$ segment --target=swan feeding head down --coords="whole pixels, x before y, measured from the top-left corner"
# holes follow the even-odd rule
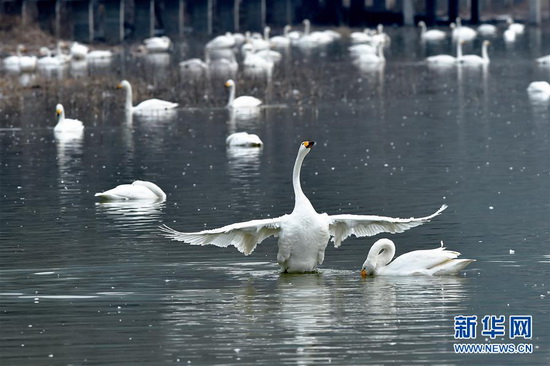
[[[100,198],[105,201],[117,201],[138,200],[159,201],[163,201],[166,199],[166,195],[164,191],[154,183],[146,181],[137,180],[130,184],[123,184],[104,192],[96,193],[95,196]]]
[[[300,174],[303,161],[315,143],[311,141],[304,141],[300,145],[294,166],[292,180],[295,197],[295,203],[293,211],[289,214],[274,218],[254,220],[231,224],[220,228],[195,232],[180,232],[163,225],[161,229],[166,237],[194,245],[213,245],[221,247],[235,246],[241,253],[248,255],[253,252],[257,245],[270,236],[278,237],[278,250],[277,261],[284,272],[310,272],[315,270],[318,265],[323,263],[326,245],[331,237],[335,247],[339,247],[344,239],[352,235],[359,237],[375,235],[382,232],[399,233],[430,221],[434,217],[440,214],[447,206],[443,205],[440,209],[430,216],[404,219],[372,215],[354,215],[348,214],[332,215],[317,213],[312,205],[302,190],[300,182]]]
[[[369,252],[366,260],[363,264],[361,271],[361,276],[365,278],[370,275],[386,275],[395,276],[426,275],[430,276],[439,275],[450,275],[455,274],[464,268],[475,260],[471,259],[456,259],[460,254],[459,252],[446,250],[441,241],[441,247],[429,250],[418,250],[409,252],[402,255],[391,261],[395,253],[395,246],[392,240],[386,239],[380,239],[374,243]]]

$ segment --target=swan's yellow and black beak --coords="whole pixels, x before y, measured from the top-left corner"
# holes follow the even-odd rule
[[[123,87],[121,83],[120,83],[115,87],[118,89],[122,89]]]
[[[314,146],[315,142],[313,141],[306,141],[302,142],[302,145],[307,148],[310,148]]]
[[[57,108],[59,109],[56,109],[56,116],[60,116],[62,112],[61,109]]]
[[[366,278],[368,276],[366,271],[367,270],[363,268],[361,271],[361,276],[362,278]]]

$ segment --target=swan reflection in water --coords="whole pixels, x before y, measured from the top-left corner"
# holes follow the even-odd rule
[[[276,266],[270,262],[249,262],[229,263],[223,260],[207,262],[180,262],[166,273],[173,289],[166,299],[170,309],[162,314],[170,326],[165,326],[167,341],[174,349],[184,348],[190,359],[204,357],[205,346],[215,344],[211,349],[211,357],[227,356],[228,350],[239,350],[235,357],[242,355],[250,357],[260,353],[266,357],[276,356],[279,364],[289,360],[292,364],[307,365],[331,361],[342,361],[357,357],[358,350],[370,349],[362,363],[368,365],[369,357],[380,362],[394,360],[395,344],[416,347],[413,352],[429,352],[434,342],[447,342],[452,333],[453,317],[467,310],[470,295],[463,285],[470,279],[457,277],[410,277],[390,278],[378,277],[362,279],[355,270],[324,270],[318,273],[300,274],[274,274]],[[212,273],[225,273],[222,277],[212,279]]]
[[[84,173],[82,169],[83,143],[83,130],[78,131],[54,131],[55,140],[57,151],[57,159],[59,175],[59,180],[58,187],[62,203],[70,205],[74,197],[81,194],[81,179]]]
[[[469,279],[458,277],[438,277],[416,276],[404,277],[375,277],[364,280],[362,289],[363,295],[363,302],[349,311],[360,311],[364,322],[365,330],[369,335],[368,340],[373,343],[388,342],[414,342],[421,335],[426,337],[437,336],[441,329],[451,327],[453,317],[466,309],[470,297],[462,285]]]
[[[159,222],[161,222],[162,212],[165,206],[165,202],[130,201],[114,201],[112,202],[99,202],[95,204],[97,214],[111,219],[119,226],[149,233],[152,227],[158,226]]]
[[[314,364],[322,360],[325,353],[327,360],[336,347],[328,342],[326,334],[333,332],[335,326],[339,319],[334,313],[334,301],[338,301],[331,285],[327,285],[324,273],[312,273],[308,274],[280,274],[276,292],[279,306],[279,323],[284,336],[283,343],[296,349],[297,365],[307,365]]]

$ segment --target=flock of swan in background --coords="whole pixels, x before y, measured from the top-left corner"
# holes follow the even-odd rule
[[[322,263],[329,238],[338,246],[348,236],[369,236],[384,232],[397,233],[427,222],[445,210],[445,205],[432,215],[420,218],[400,219],[370,215],[336,215],[318,214],[302,191],[299,178],[302,162],[314,143],[305,140],[300,146],[293,173],[293,183],[295,195],[295,206],[292,213],[276,218],[232,224],[221,228],[191,233],[179,232],[165,226],[162,231],[170,238],[196,245],[212,244],[223,247],[232,245],[245,254],[250,254],[258,244],[270,236],[279,236],[278,262],[284,272],[310,272]],[[327,45],[341,38],[340,34],[331,30],[311,31],[310,21],[304,20],[304,32],[294,31],[287,25],[282,35],[270,37],[270,28],[266,27],[263,34],[226,34],[215,37],[205,45],[206,61],[196,58],[183,61],[179,64],[180,71],[199,78],[215,72],[230,76],[224,84],[229,89],[227,107],[231,110],[255,110],[262,105],[262,101],[252,96],[236,96],[236,84],[234,79],[239,68],[235,50],[241,51],[244,75],[272,77],[275,65],[282,61],[285,48],[293,46],[307,49]],[[390,239],[381,239],[373,245],[361,271],[362,276],[373,275],[432,275],[455,274],[474,260],[456,258],[460,253],[441,248],[407,253],[391,261],[396,248]],[[3,59],[3,69],[24,73],[43,68],[61,68],[76,60],[109,63],[114,54],[109,50],[90,50],[87,46],[74,42],[66,55],[62,49],[68,45],[59,41],[55,51],[44,48],[40,50],[41,57],[24,55],[25,46],[18,46],[16,54]],[[463,55],[462,45],[478,37],[497,37],[498,28],[490,24],[482,24],[476,30],[462,25],[458,17],[450,27],[450,35],[456,44],[456,57],[448,54],[430,56],[425,59],[427,64],[436,67],[471,66],[487,66],[490,62],[488,53],[489,39],[482,42],[481,55]],[[385,63],[384,49],[392,41],[381,25],[376,28],[351,33],[349,51],[354,65],[361,67],[377,67]],[[102,200],[119,201],[138,200],[160,202],[166,200],[166,194],[155,183],[137,180],[130,184],[124,184],[94,195]],[[129,81],[123,79],[117,87],[125,91],[125,109],[127,113],[146,113],[175,110],[179,103],[156,99],[145,100],[134,106],[132,88]],[[81,121],[67,118],[62,104],[56,105],[57,125],[53,128],[56,136],[80,136],[85,126]],[[259,136],[241,131],[227,136],[226,146],[261,148],[263,143]],[[169,51],[173,45],[168,37],[154,37],[145,40],[139,50],[149,53],[160,53]],[[428,29],[422,20],[419,24],[421,42],[442,42],[449,36],[448,32],[438,29]],[[509,19],[502,35],[506,42],[512,42],[524,32],[524,26]],[[550,99],[550,84],[545,81],[535,81],[528,86],[527,91],[546,100]],[[536,59],[539,65],[550,65],[550,54]]]

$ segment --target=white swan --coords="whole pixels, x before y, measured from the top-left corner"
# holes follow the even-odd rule
[[[165,36],[160,36],[162,37],[151,37],[146,39],[145,38],[143,42],[147,51],[151,53],[160,52],[165,52],[169,50],[171,46],[171,41],[169,37]]]
[[[193,80],[198,80],[202,78],[207,75],[208,71],[208,66],[205,62],[200,59],[196,58],[192,58],[179,63],[180,72],[187,78]]]
[[[429,250],[418,250],[406,253],[396,258],[390,263],[395,253],[395,245],[390,239],[380,239],[374,243],[369,252],[366,261],[362,264],[361,275],[364,278],[370,275],[408,276],[413,275],[448,275],[455,274],[474,261],[473,259],[456,259],[460,254],[460,252],[445,250],[441,241],[441,247]]]
[[[70,53],[73,58],[76,59],[80,60],[85,59],[88,53],[89,49],[86,45],[81,44],[77,42],[73,42],[73,43],[70,48]]]
[[[543,100],[549,100],[550,98],[550,85],[548,82],[544,81],[535,81],[530,83],[527,89],[527,91],[530,97],[534,99]]]
[[[268,47],[260,50],[256,50],[252,49],[253,55],[264,59],[268,62],[275,64],[279,63],[282,59],[282,55],[281,53],[277,51],[271,50],[271,43],[268,43]]]
[[[38,65],[38,57],[34,56],[29,56],[21,54],[21,51],[26,51],[26,47],[22,45],[18,45],[17,48],[17,59],[14,58],[10,60],[15,60],[19,61],[19,66],[12,69],[18,69],[22,72],[33,72],[36,68],[37,63]],[[6,68],[10,68],[11,65]]]
[[[427,30],[427,29],[426,25],[424,21],[419,21],[418,25],[421,29],[421,39],[425,41],[437,41],[444,40],[446,37],[446,33],[443,31],[436,29]]]
[[[226,32],[226,34],[217,36],[208,42],[205,47],[207,49],[216,49],[231,48],[235,46],[236,42],[235,38],[230,32]]]
[[[355,44],[366,43],[370,43],[372,40],[372,32],[370,29],[366,28],[363,31],[359,32],[352,32],[350,35],[351,42]]]
[[[489,64],[490,60],[489,58],[487,49],[490,44],[489,40],[485,40],[482,44],[481,57],[477,55],[471,54],[461,56],[458,60],[459,63],[469,66],[485,65]],[[458,42],[461,43],[463,42]]]
[[[25,47],[21,44],[19,44],[16,49],[16,54],[14,55],[9,56],[3,59],[3,64],[4,68],[12,70],[19,70],[20,60],[22,56],[22,52],[25,51]]]
[[[95,62],[110,61],[114,55],[112,51],[110,50],[92,50],[86,55],[86,59],[91,62]]]
[[[310,32],[311,24],[309,20],[305,19],[303,22],[305,27],[304,34],[297,42],[297,45],[301,47],[314,47],[327,45],[335,40],[334,36],[330,33],[325,32],[321,31]]]
[[[451,22],[450,26],[452,30],[452,39],[455,41],[470,41],[477,37],[477,33],[474,29],[464,26],[462,26],[461,19],[462,18],[458,17],[456,19],[456,24]]]
[[[157,99],[152,99],[146,100],[142,102],[136,106],[133,106],[132,101],[132,89],[131,85],[127,80],[123,80],[118,84],[117,88],[126,90],[125,108],[127,111],[131,111],[136,113],[143,112],[147,112],[167,110],[176,108],[179,103],[175,103]]]
[[[291,43],[291,39],[289,37],[289,33],[291,29],[291,25],[285,25],[283,29],[283,35],[276,36],[269,38],[270,46],[277,48],[284,48],[289,47]]]
[[[248,76],[267,76],[268,79],[270,79],[275,65],[272,59],[254,53],[254,47],[251,43],[247,43],[242,46],[241,50],[244,56],[243,63],[244,73]]]
[[[57,122],[56,126],[54,128],[54,133],[78,133],[83,131],[84,127],[82,121],[74,119],[65,118],[65,113],[64,108],[62,104],[57,104],[56,108]]]
[[[4,68],[10,71],[25,72],[31,72],[35,70],[37,65],[37,56],[31,56],[21,54],[26,51],[26,47],[20,44],[16,49],[16,55],[9,56],[3,59],[3,64]]]
[[[515,23],[513,19],[510,17],[507,18],[508,29],[514,32],[518,35],[523,34],[525,29],[525,25],[520,23]]]
[[[388,34],[384,32],[384,27],[382,24],[378,24],[378,25],[375,32],[372,36],[371,43],[375,45],[379,45],[380,44],[384,46],[389,46],[390,42],[391,44],[391,39],[389,35]]]
[[[166,200],[166,195],[162,189],[152,182],[137,180],[130,184],[123,184],[104,192],[96,193],[94,197],[99,197],[104,200],[116,200],[114,201],[137,200],[162,201]]]
[[[504,42],[509,43],[515,42],[517,34],[513,29],[507,28],[503,33]]]
[[[255,134],[250,134],[246,132],[237,132],[239,133],[234,133],[230,135],[226,138],[226,145],[232,147],[262,147],[263,143],[259,136]]]
[[[370,44],[366,44],[362,43],[363,44],[356,44],[349,47],[348,48],[348,52],[349,50],[351,56],[354,57],[358,57],[363,54],[376,54],[377,52],[378,47],[374,46]]]
[[[432,56],[427,57],[426,60],[430,66],[450,66],[454,65],[459,61],[462,56],[462,51],[461,42],[457,42],[456,50],[457,52],[457,57],[454,57],[450,55],[444,54],[443,54]]]
[[[57,56],[53,56],[50,50],[46,48],[44,51],[46,54],[44,57],[40,57],[37,62],[37,67],[40,68],[53,69],[62,67],[67,65],[61,58]]]
[[[354,61],[353,61],[355,65],[368,64],[384,64],[385,62],[385,58],[383,50],[383,46],[382,44],[378,44],[377,48],[377,52],[376,54],[368,53],[363,53],[356,55]]]
[[[477,31],[480,34],[484,36],[493,36],[497,34],[497,27],[494,25],[485,23],[478,26]]]
[[[382,232],[398,233],[430,221],[434,217],[440,214],[446,207],[445,205],[432,215],[420,218],[411,218],[405,219],[368,215],[352,215],[346,214],[336,215],[318,214],[301,189],[300,174],[303,161],[315,143],[310,141],[304,141],[300,145],[297,157],[294,166],[292,179],[295,197],[295,204],[292,213],[275,218],[255,220],[228,225],[220,228],[190,233],[179,232],[164,225],[160,228],[165,234],[169,238],[195,245],[205,245],[210,244],[222,247],[234,246],[241,252],[248,256],[256,246],[269,236],[278,236],[278,251],[277,260],[284,272],[309,272],[315,270],[318,264],[323,264],[325,249],[331,236],[336,248],[340,246],[342,241],[351,235],[359,237],[375,235]]]
[[[300,38],[304,35],[306,30],[310,31],[307,29],[306,20],[305,20],[301,22],[304,26],[304,31],[291,31],[288,33],[288,37],[290,38],[292,43],[294,43],[298,42]]]
[[[241,96],[235,99],[236,90],[236,86],[234,81],[230,79],[226,81],[225,86],[229,88],[230,91],[229,96],[227,107],[232,108],[253,108],[257,107],[262,104],[262,101],[254,97],[250,96]]]

